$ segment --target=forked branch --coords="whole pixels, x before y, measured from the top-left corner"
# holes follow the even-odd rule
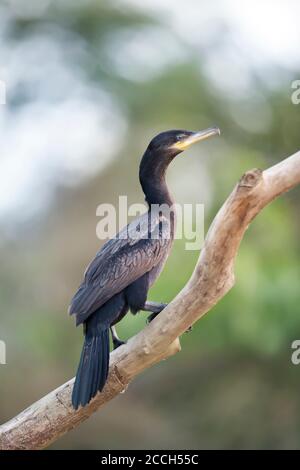
[[[183,289],[158,317],[124,345],[111,354],[109,379],[102,393],[98,394],[89,405],[76,411],[71,406],[71,392],[74,379],[64,384],[35,403],[11,420],[0,427],[0,450],[9,449],[43,449],[86,419],[94,412],[124,390],[132,379],[141,372],[156,363],[174,354],[180,350],[179,336],[216,304],[234,285],[234,263],[243,236],[250,222],[272,200],[300,183],[300,152],[297,153],[265,171],[255,170],[248,171],[241,179],[216,216],[210,228],[193,274]]]

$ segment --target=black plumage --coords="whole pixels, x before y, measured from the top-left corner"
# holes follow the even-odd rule
[[[115,348],[124,343],[117,336],[114,325],[122,319],[129,309],[134,313],[143,310],[152,312],[151,321],[166,305],[147,301],[148,290],[160,274],[171,248],[174,237],[176,219],[173,207],[173,200],[168,190],[165,178],[166,170],[173,158],[194,143],[220,132],[217,128],[212,128],[205,131],[195,132],[180,130],[169,131],[158,135],[150,143],[141,161],[139,175],[142,188],[149,207],[148,212],[137,218],[112,239],[108,240],[99,251],[94,259],[86,269],[83,281],[71,302],[69,309],[70,314],[75,315],[77,325],[83,323],[85,338],[72,395],[73,408],[86,405],[104,386],[107,379],[109,366],[109,331],[110,327]]]

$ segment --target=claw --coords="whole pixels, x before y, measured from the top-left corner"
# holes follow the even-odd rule
[[[114,340],[113,343],[114,350],[123,345],[127,343],[126,341],[118,340]]]
[[[160,312],[155,312],[153,313],[148,316],[146,321],[148,325]]]

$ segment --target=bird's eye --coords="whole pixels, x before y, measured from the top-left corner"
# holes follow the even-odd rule
[[[176,138],[177,138],[177,141],[180,141],[185,138],[185,134],[181,133],[183,134],[178,134]]]

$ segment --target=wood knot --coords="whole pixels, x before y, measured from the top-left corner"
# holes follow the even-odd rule
[[[260,169],[252,169],[245,173],[240,180],[239,184],[239,188],[240,187],[252,188],[256,186],[262,178],[262,170]]]

